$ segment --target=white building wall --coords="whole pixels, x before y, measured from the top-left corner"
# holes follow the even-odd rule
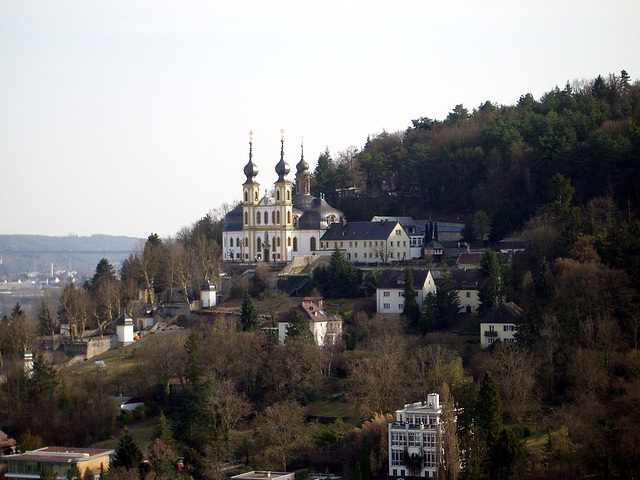
[[[509,345],[515,343],[515,334],[517,330],[517,325],[513,323],[481,323],[480,327],[481,343],[481,348],[487,348],[498,339],[499,339],[505,344]]]
[[[476,312],[480,305],[479,293],[478,290],[458,290],[457,294],[460,301],[460,311],[473,313]]]

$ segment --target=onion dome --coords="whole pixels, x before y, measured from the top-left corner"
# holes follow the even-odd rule
[[[252,156],[252,139],[250,136],[250,144],[249,161],[245,167],[243,171],[247,178],[245,184],[250,184],[255,183],[254,178],[258,175],[258,171],[257,166],[253,163]]]
[[[276,166],[275,170],[278,175],[277,183],[284,182],[286,181],[285,176],[290,172],[290,168],[288,164],[284,160],[284,146],[283,148],[284,142],[283,135],[284,131],[281,129],[281,155],[280,160]]]
[[[297,173],[298,174],[303,174],[308,173],[309,167],[309,165],[304,159],[303,144],[301,144],[301,158],[300,162],[296,165]]]

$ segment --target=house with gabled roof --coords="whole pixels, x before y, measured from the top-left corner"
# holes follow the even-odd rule
[[[492,345],[495,341],[500,340],[506,345],[511,345],[515,343],[515,335],[523,319],[523,310],[513,302],[510,302],[502,304],[495,310],[488,315],[480,324],[481,347],[486,348]]]
[[[404,294],[407,270],[400,270],[391,269],[383,271],[378,282],[378,286],[376,290],[377,313],[399,314],[403,312],[404,308]],[[413,278],[414,287],[416,291],[416,301],[422,313],[424,300],[428,293],[436,293],[436,285],[433,276],[429,270],[417,270],[411,270]]]
[[[451,276],[456,285],[457,293],[460,304],[461,312],[472,313],[476,312],[480,305],[480,291],[486,283],[487,279],[481,278],[479,269],[463,270],[454,270],[450,271]]]
[[[299,306],[294,309],[301,312],[303,316],[309,323],[309,328],[316,344],[320,346],[330,346],[334,345],[342,338],[343,326],[343,320],[341,316],[328,314],[325,310],[325,301],[323,297],[305,297]],[[285,343],[287,335],[287,330],[290,325],[290,319],[294,312],[294,310],[278,322],[278,337],[281,344]]]
[[[411,258],[411,251],[410,238],[400,222],[382,220],[378,222],[362,222],[332,223],[320,239],[320,250],[328,254],[336,249],[340,250],[348,261],[373,264],[405,260]]]

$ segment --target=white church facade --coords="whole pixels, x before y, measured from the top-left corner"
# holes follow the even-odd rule
[[[295,184],[286,177],[291,170],[284,160],[284,139],[281,137],[281,155],[275,169],[277,175],[272,194],[268,194],[266,189],[262,197],[260,191],[261,186],[256,180],[259,171],[253,161],[252,140],[250,140],[249,163],[243,168],[246,179],[242,187],[242,203],[225,216],[225,226],[223,232],[223,257],[224,261],[249,262],[288,262],[297,256],[311,255],[320,249],[320,239],[331,223],[345,221],[343,213],[327,204],[325,200],[314,197],[310,194],[310,177],[309,166],[302,153],[300,162],[296,166]]]

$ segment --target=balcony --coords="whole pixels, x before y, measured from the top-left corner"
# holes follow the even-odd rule
[[[485,337],[496,337],[498,336],[498,332],[496,331],[485,331],[484,334]]]

